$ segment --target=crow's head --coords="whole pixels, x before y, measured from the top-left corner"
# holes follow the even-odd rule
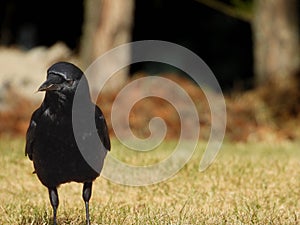
[[[45,91],[50,94],[65,96],[74,96],[76,90],[80,81],[85,81],[80,83],[85,83],[84,86],[88,89],[87,83],[83,73],[78,67],[70,63],[66,62],[59,62],[54,64],[48,69],[47,74],[47,80],[39,87],[38,91]]]

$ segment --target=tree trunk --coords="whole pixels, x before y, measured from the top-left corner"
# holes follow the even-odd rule
[[[82,30],[82,34],[80,46],[80,58],[82,65],[80,65],[84,68],[88,67],[94,59],[93,58],[94,53],[93,52],[94,38],[95,32],[97,28],[101,10],[101,4],[102,0],[84,0],[84,20]]]
[[[255,3],[253,26],[254,42],[254,48],[255,72],[257,84],[261,84],[266,81],[275,80],[286,80],[289,76],[294,75],[299,68],[300,57],[298,21],[297,0],[256,0]]]
[[[83,67],[87,68],[92,62],[105,53],[113,48],[125,43],[131,42],[131,31],[133,19],[134,0],[85,0],[85,20],[83,30],[83,35],[81,43],[81,48],[80,55]],[[105,89],[114,89],[120,87],[127,79],[129,70],[127,68],[120,71],[111,78],[109,82],[105,85]],[[99,82],[103,82],[103,77],[100,79],[93,73],[90,78],[92,88],[96,88],[100,86]],[[129,62],[130,56],[131,58],[129,49],[122,57],[127,57]],[[118,55],[116,59],[110,60],[110,63],[119,63]],[[105,66],[116,66],[114,65],[108,64]]]

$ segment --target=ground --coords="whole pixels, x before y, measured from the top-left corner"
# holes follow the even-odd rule
[[[140,187],[133,187],[116,184],[101,177],[95,183],[91,204],[92,224],[262,224],[300,224],[299,203],[300,172],[299,131],[299,95],[296,81],[296,88],[288,88],[275,84],[241,92],[224,93],[227,110],[227,125],[225,139],[216,161],[204,172],[199,172],[199,163],[210,132],[210,111],[205,97],[201,89],[189,80],[174,74],[163,74],[161,75],[178,83],[192,98],[198,111],[201,128],[199,144],[193,157],[174,177],[158,184]],[[41,49],[32,53],[29,59],[36,63],[31,64],[24,58],[17,58],[20,64],[26,62],[19,67],[18,63],[1,62],[0,79],[0,168],[0,224],[50,224],[52,213],[47,191],[40,183],[33,171],[32,162],[24,156],[25,134],[32,113],[42,100],[42,94],[36,94],[36,99],[30,98],[44,78],[48,63],[61,59],[60,54],[50,56]],[[165,158],[167,154],[172,152],[174,144],[180,134],[180,123],[175,109],[167,101],[157,98],[147,98],[135,104],[129,117],[131,128],[138,137],[147,137],[149,133],[148,124],[152,117],[161,117],[169,127],[164,143],[155,152],[139,153],[125,149],[114,136],[110,117],[112,105],[118,93],[117,91],[101,93],[96,103],[102,108],[108,123],[112,140],[112,155],[127,163],[137,165],[148,163],[152,164]],[[59,189],[60,201],[58,220],[60,224],[84,224],[84,206],[81,196],[82,185],[74,183],[64,185]],[[4,66],[12,65],[18,69],[14,76],[19,71],[26,78],[37,62],[44,62],[45,58],[47,62],[32,70],[43,75],[28,86],[28,81],[6,82],[9,77]],[[130,96],[140,95],[141,88],[131,90]],[[135,74],[128,82],[146,76],[146,74]],[[193,129],[200,124],[190,124],[188,129]],[[26,91],[18,87],[21,83],[27,87]],[[64,60],[75,60],[67,56]]]
[[[242,143],[236,144],[224,143],[216,160],[205,172],[199,172],[199,162],[206,143],[200,142],[194,155],[184,168],[170,179],[160,183],[147,186],[137,187],[126,186],[114,183],[102,177],[98,178],[94,184],[93,193],[90,204],[92,224],[193,224],[205,224],[209,225],[222,224],[234,225],[243,224],[252,225],[281,224],[292,225],[300,223],[299,201],[300,173],[300,154],[297,143],[268,144],[264,143]],[[33,171],[32,162],[24,154],[24,139],[2,139],[0,143],[1,164],[0,179],[0,214],[0,224],[13,224],[17,225],[30,224],[51,224],[52,211],[48,196],[47,189],[41,185]],[[58,224],[85,224],[84,202],[81,197],[82,184],[70,183],[61,186],[58,191],[60,196],[60,205],[58,211]],[[144,153],[145,157],[140,157],[125,149],[121,151],[115,151],[123,147],[113,138],[111,154],[132,164],[149,163],[153,160],[161,160],[161,156],[166,152],[172,152],[172,142],[167,142],[155,153]],[[127,157],[129,152],[131,157]]]

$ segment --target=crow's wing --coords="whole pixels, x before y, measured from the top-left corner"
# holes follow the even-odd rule
[[[29,159],[32,160],[32,156],[33,146],[32,146],[35,139],[36,131],[37,124],[42,113],[41,107],[40,109],[39,107],[32,115],[28,130],[27,129],[26,138],[25,155],[26,157],[28,154]]]
[[[96,106],[95,113],[96,126],[98,134],[100,138],[102,143],[107,150],[109,150],[111,149],[111,145],[110,141],[109,134],[106,121],[102,112],[98,106]]]

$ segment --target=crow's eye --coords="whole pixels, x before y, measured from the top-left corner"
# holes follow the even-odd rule
[[[66,83],[70,86],[72,86],[74,82],[73,80],[67,80]]]

